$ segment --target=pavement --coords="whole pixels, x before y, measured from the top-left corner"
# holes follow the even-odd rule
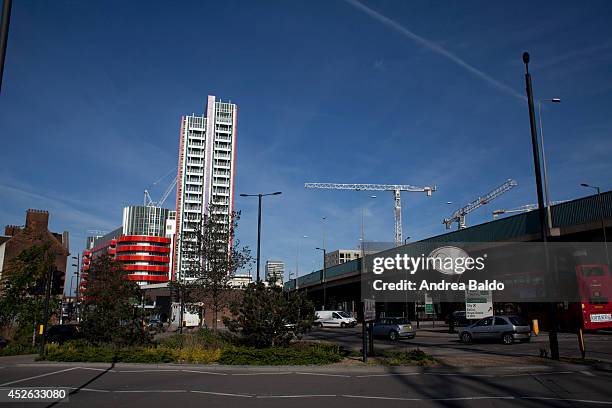
[[[446,328],[421,326],[415,339],[396,342],[376,339],[376,349],[410,350],[417,347],[434,356],[439,361],[436,365],[425,367],[390,367],[362,364],[357,357],[338,364],[323,366],[239,366],[166,364],[162,365],[35,362],[35,356],[0,357],[0,398],[11,389],[27,387],[64,387],[70,395],[68,402],[33,402],[26,405],[33,407],[71,406],[92,408],[103,407],[226,407],[234,403],[244,407],[311,407],[320,404],[333,404],[335,408],[430,406],[541,407],[612,406],[612,364],[608,364],[612,351],[612,335],[608,333],[586,335],[587,357],[600,359],[599,364],[576,364],[574,360],[556,362],[539,357],[539,348],[547,346],[547,335],[541,335],[529,344],[506,345],[494,343],[461,344],[456,334],[448,334]],[[307,338],[334,341],[356,352],[361,348],[360,327],[349,329],[316,329]],[[560,334],[561,354],[567,357],[578,356],[575,335]],[[23,406],[23,402],[0,403],[0,407]]]
[[[448,334],[448,327],[438,323],[434,326],[429,322],[422,322],[414,339],[405,339],[395,342],[380,338],[375,339],[375,350],[409,350],[418,348],[432,356],[442,365],[449,367],[492,367],[500,365],[525,365],[552,364],[551,359],[540,358],[540,349],[549,350],[548,333],[544,332],[532,337],[532,342],[507,345],[494,341],[465,344],[460,341],[457,332]],[[305,339],[331,341],[350,351],[359,352],[362,346],[361,325],[353,328],[317,328],[307,335]],[[612,332],[603,333],[585,334],[586,359],[593,364],[598,364],[603,367],[612,367]],[[560,355],[565,359],[578,362],[581,358],[576,334],[558,333]]]
[[[335,366],[317,367],[241,367],[185,365],[99,364],[69,363],[36,363],[32,357],[0,358],[0,389],[28,387],[66,387],[69,392],[69,401],[60,403],[27,403],[32,407],[70,406],[91,408],[104,407],[225,407],[234,403],[244,407],[311,407],[317,404],[333,404],[337,408],[383,406],[387,407],[426,406],[531,407],[605,406],[612,405],[612,373],[567,365],[563,367],[545,367],[513,366],[483,369],[466,369],[364,366],[358,367]],[[25,406],[22,402],[0,404],[9,407]]]

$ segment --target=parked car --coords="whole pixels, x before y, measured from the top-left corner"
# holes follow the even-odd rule
[[[335,310],[329,310],[325,311],[315,311],[315,325],[322,327],[354,327],[357,323],[356,319],[351,316],[347,313],[343,311]]]
[[[386,337],[390,340],[395,341],[401,338],[406,338],[410,339],[415,338],[416,332],[411,323],[407,318],[399,317],[387,317],[383,318],[380,318],[374,321],[373,330],[373,336]]]
[[[8,340],[2,336],[0,336],[0,349],[1,349],[7,346],[8,344]]]
[[[61,344],[67,341],[71,340],[75,340],[81,337],[81,335],[78,326],[74,325],[64,324],[66,325],[55,325],[49,328],[46,335],[47,342],[52,343],[57,343]]]
[[[450,324],[451,320],[452,320],[455,327],[461,327],[468,326],[473,323],[474,323],[474,321],[466,318],[466,312],[464,311],[454,311],[449,317],[447,322],[445,323]]]
[[[524,342],[530,341],[530,334],[531,330],[529,324],[520,317],[513,315],[500,315],[484,318],[460,330],[459,337],[462,342],[469,343],[475,340],[500,340],[505,344],[511,344],[516,340]]]

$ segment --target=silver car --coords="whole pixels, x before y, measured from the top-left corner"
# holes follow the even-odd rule
[[[386,317],[384,318],[380,318],[375,321],[373,327],[373,336],[387,337],[390,340],[395,341],[401,338],[406,338],[411,339],[416,337],[416,331],[412,326],[411,322],[407,318],[397,317]]]
[[[512,315],[506,316],[493,316],[485,318],[460,330],[459,335],[460,340],[465,343],[469,343],[475,340],[500,340],[505,344],[511,344],[517,340],[525,342],[530,341],[530,334],[531,330],[529,324],[520,317]]]

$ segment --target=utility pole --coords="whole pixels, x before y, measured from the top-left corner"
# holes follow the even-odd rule
[[[3,0],[3,7],[2,16],[0,24],[0,91],[1,93],[3,75],[6,53],[8,39],[10,19],[12,3],[12,0]]]
[[[541,240],[544,246],[546,272],[549,273],[549,261],[547,243],[547,219],[545,209],[540,160],[538,145],[533,96],[531,76],[528,70],[528,64],[530,60],[529,53],[525,52],[522,55],[526,70],[525,75],[530,125],[532,147],[538,203],[538,212],[540,224],[540,230]],[[550,322],[549,335],[549,343],[552,359],[559,360],[559,353],[556,323],[556,304],[553,302],[549,302],[549,318]]]

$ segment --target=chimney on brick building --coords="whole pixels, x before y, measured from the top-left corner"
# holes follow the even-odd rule
[[[31,209],[28,209],[26,213],[26,223],[25,227],[31,229],[35,231],[44,231],[48,230],[49,213],[47,211]]]

